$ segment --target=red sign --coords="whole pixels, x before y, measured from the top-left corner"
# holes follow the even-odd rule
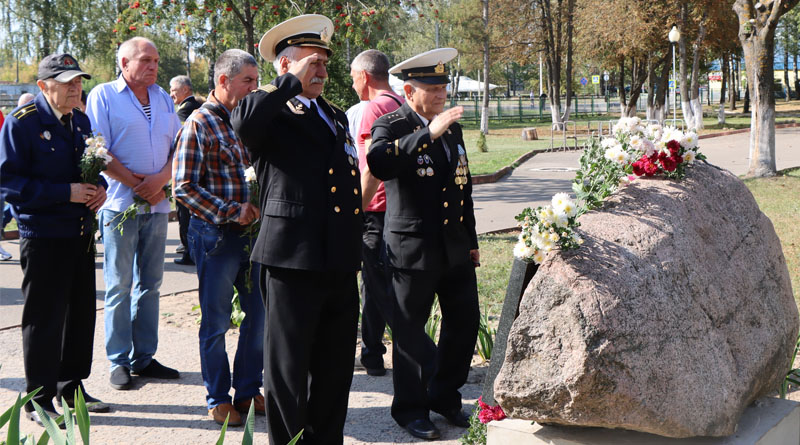
[[[718,74],[709,74],[708,76],[708,80],[711,81],[721,81],[722,79],[722,75]]]

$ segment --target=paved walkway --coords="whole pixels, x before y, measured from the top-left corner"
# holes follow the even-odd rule
[[[204,395],[197,352],[196,329],[172,326],[162,313],[158,358],[163,362],[179,368],[184,378],[174,382],[143,381],[137,384],[138,391],[117,392],[107,386],[108,373],[103,346],[103,325],[101,311],[98,315],[92,375],[86,385],[93,394],[113,404],[113,413],[93,416],[92,437],[94,443],[137,444],[161,443],[198,444],[214,443],[218,432],[218,426],[207,420],[203,404]],[[497,183],[476,186],[474,193],[478,231],[482,233],[516,226],[514,216],[527,206],[546,204],[554,193],[571,190],[571,183],[580,153],[541,153],[523,164],[510,175]],[[14,254],[14,261],[0,263],[0,410],[10,405],[18,392],[24,389],[20,329],[11,327],[19,323],[22,299],[19,289],[22,277],[17,241],[4,241],[3,246]],[[392,422],[389,413],[392,389],[390,377],[371,378],[362,371],[355,374],[351,395],[351,404],[346,431],[346,443],[418,443]],[[173,253],[178,243],[177,223],[169,223],[164,283],[162,287],[162,312],[188,310],[192,299],[179,294],[197,288],[195,268],[175,265],[172,260],[178,256]],[[746,173],[749,135],[745,133],[700,141],[701,149],[713,163],[739,174]],[[800,127],[777,130],[777,157],[779,169],[800,165]],[[440,417],[433,417],[434,422],[443,428],[444,440],[437,443],[456,444],[463,430],[448,427]],[[477,370],[464,390],[465,401],[473,402],[480,392],[481,372]],[[98,308],[102,307],[102,262],[97,258]],[[29,421],[23,421],[21,430],[38,434],[42,431]],[[233,444],[240,440],[241,432],[234,429],[229,436]],[[235,334],[229,334],[228,351],[234,350]],[[257,435],[257,442],[264,443],[266,435],[262,432]],[[257,430],[263,431],[263,418],[259,419]],[[179,300],[178,309],[166,309]],[[0,438],[5,436],[5,428],[0,430]]]

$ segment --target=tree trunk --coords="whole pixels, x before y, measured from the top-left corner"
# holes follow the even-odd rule
[[[755,177],[774,176],[777,172],[775,158],[775,124],[774,75],[774,48],[775,32],[780,16],[795,7],[799,0],[780,0],[769,3],[766,7],[760,3],[761,11],[757,10],[751,0],[736,0],[733,8],[739,20],[739,38],[744,52],[749,92],[753,104],[751,118],[749,165],[748,176]]]
[[[720,126],[725,124],[725,109],[724,111],[726,100],[726,87],[728,82],[729,76],[729,56],[723,53],[722,60],[722,76],[719,106],[718,119],[718,123]]]
[[[625,111],[627,107],[627,102],[625,88],[625,59],[623,58],[620,62],[620,70],[618,80],[618,91],[620,103],[620,109],[621,117],[625,115]]]
[[[791,100],[791,89],[789,81],[789,67],[788,69],[789,54],[787,44],[788,46],[788,38],[784,40],[784,61],[783,78],[785,86],[786,93],[786,97],[785,101],[788,102]]]
[[[729,103],[731,112],[736,110],[736,101],[738,98],[739,91],[741,90],[741,84],[739,70],[739,66],[738,55],[731,53],[729,66],[730,70],[729,75],[730,82]]]
[[[687,81],[688,76],[687,73],[688,68],[687,66],[688,52],[686,46],[686,33],[688,18],[688,3],[683,3],[680,10],[680,27],[681,35],[678,43],[679,53],[679,69],[677,86],[679,86],[681,107],[685,124],[691,128],[694,121],[693,109],[691,105],[690,85]]]
[[[631,75],[631,94],[625,112],[625,116],[632,117],[636,115],[638,101],[641,94],[642,87],[647,78],[646,75],[646,68],[647,64],[640,60],[633,59]]]
[[[489,109],[489,42],[489,0],[482,0],[482,18],[484,26],[483,47],[483,80],[484,84],[483,91],[483,99],[481,111],[481,115],[480,130],[484,135],[489,133],[488,125]]]
[[[569,121],[571,110],[573,75],[573,31],[574,27],[573,23],[575,0],[567,0],[567,37],[567,60],[565,76],[566,86],[566,105],[562,117],[562,122],[566,122]]]
[[[646,120],[655,120],[654,114],[655,96],[654,92],[655,92],[656,79],[655,72],[655,61],[652,53],[648,54],[647,71],[647,81],[648,89],[646,109]]]

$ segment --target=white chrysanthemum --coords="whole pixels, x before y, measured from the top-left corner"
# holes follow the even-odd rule
[[[698,135],[693,131],[689,131],[691,132],[686,133],[683,138],[680,142],[681,146],[688,150],[693,150],[697,147],[698,141]]]
[[[554,225],[557,227],[564,228],[568,227],[568,218],[569,218],[566,213],[562,212],[558,212],[555,214],[555,218]]]
[[[642,147],[645,139],[643,138],[639,135],[635,135],[630,138],[629,144],[631,148],[638,151],[642,151]]]
[[[533,259],[536,264],[540,264],[544,261],[545,257],[545,252],[541,251],[542,250],[538,250],[533,254]]]
[[[619,145],[613,147],[606,150],[604,156],[607,159],[611,161],[619,164],[624,165],[628,163],[630,157],[628,153]]]
[[[619,144],[619,143],[616,138],[606,137],[608,138],[603,138],[601,141],[601,147],[605,149],[606,149],[610,148]]]
[[[97,139],[90,137],[86,139],[85,138],[85,143],[87,146],[91,146],[95,145]]]
[[[557,212],[563,208],[564,203],[570,200],[569,194],[561,192],[554,195],[551,200],[552,207],[552,211]]]
[[[645,156],[650,157],[656,150],[656,146],[651,140],[645,139],[644,139],[642,144],[643,148],[642,152],[643,152]],[[664,145],[663,143],[660,144]]]
[[[683,132],[673,127],[666,127],[663,132],[661,139],[665,144],[673,140],[680,142],[684,137]]]
[[[246,181],[251,182],[257,181],[257,177],[253,166],[249,166],[244,172]]]
[[[696,158],[696,152],[691,150],[689,150],[684,153],[682,157],[684,162],[690,164],[694,162]]]
[[[95,150],[95,155],[102,157],[104,157],[108,155],[108,150],[104,147],[100,147]]]
[[[514,257],[521,259],[526,259],[530,257],[533,250],[523,242],[518,242],[515,246],[513,251]]]
[[[657,140],[661,138],[662,134],[662,128],[660,124],[649,124],[646,128],[646,135],[650,138],[654,140]]]

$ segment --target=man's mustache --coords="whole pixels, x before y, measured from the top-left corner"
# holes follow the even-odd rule
[[[312,84],[324,84],[325,80],[325,78],[315,77],[313,77],[310,82]]]

